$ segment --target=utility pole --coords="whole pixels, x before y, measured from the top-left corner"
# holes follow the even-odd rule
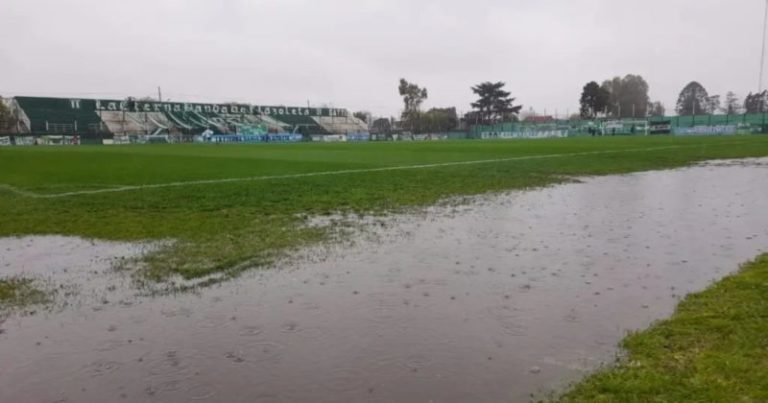
[[[161,88],[162,87],[158,86],[158,102],[162,102],[162,95]]]
[[[692,113],[691,114],[694,118],[695,120],[696,110],[696,104],[698,103],[697,96],[697,90],[694,86],[693,91],[693,95],[691,104],[692,109]]]
[[[761,56],[761,60],[759,76],[759,80],[758,93],[762,93],[763,78],[764,70],[765,57],[766,39],[766,32],[768,29],[768,0],[766,0],[765,14],[764,19],[764,25],[762,43]]]

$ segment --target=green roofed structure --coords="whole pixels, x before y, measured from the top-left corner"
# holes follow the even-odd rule
[[[31,97],[19,96],[11,99],[9,103],[16,117],[17,124],[13,131],[18,134],[41,135],[63,135],[98,138],[143,135],[199,135],[204,133],[221,134],[241,134],[245,135],[279,133],[314,135],[368,133],[367,125],[344,109],[307,107],[273,106],[262,106],[234,103],[210,104],[127,99],[119,100]]]

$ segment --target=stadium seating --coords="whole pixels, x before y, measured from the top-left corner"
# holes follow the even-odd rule
[[[312,117],[306,116],[283,115],[281,116],[272,116],[290,127],[290,132],[292,132],[310,135],[330,134],[331,133],[322,126],[314,119]]]
[[[94,136],[103,135],[111,137],[140,136],[186,135],[197,136],[207,131],[222,135],[237,134],[255,135],[289,133],[308,135],[346,134],[367,132],[366,124],[353,117],[330,115],[345,115],[347,111],[324,108],[259,107],[229,104],[199,104],[164,102],[157,102],[150,100],[107,100],[25,97],[15,97],[15,102],[25,123],[24,131],[36,135],[61,135],[72,134]],[[276,112],[291,111],[291,114],[280,114]],[[304,114],[295,114],[300,108]],[[306,115],[313,112],[318,116]]]
[[[149,129],[145,122],[134,116],[136,114],[130,113],[126,113],[115,111],[105,111],[100,113],[102,120],[109,131],[109,132],[117,134],[146,134]]]
[[[357,133],[367,133],[368,131],[367,125],[362,121],[354,117],[320,117],[316,119],[320,125],[322,125],[325,130],[330,133],[346,134]]]
[[[24,97],[14,98],[30,120],[30,130],[34,133],[91,133],[106,132],[107,130],[98,114],[92,110],[80,110],[71,108],[70,99]]]
[[[270,116],[262,115],[244,115],[243,118],[244,123],[250,125],[261,125],[266,126],[269,132],[284,132],[290,129],[286,123],[279,121],[275,119]]]

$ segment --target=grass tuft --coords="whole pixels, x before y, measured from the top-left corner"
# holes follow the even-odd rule
[[[21,308],[38,304],[43,304],[49,302],[49,297],[45,292],[35,287],[34,280],[26,278],[9,278],[7,279],[0,279],[0,309],[15,308]]]

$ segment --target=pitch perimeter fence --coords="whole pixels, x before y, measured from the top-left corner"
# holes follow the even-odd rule
[[[768,112],[758,114],[718,115],[680,116],[654,117],[641,119],[634,118],[614,119],[575,120],[554,120],[544,123],[508,122],[491,125],[477,125],[472,127],[468,135],[473,138],[529,138],[595,136],[616,135],[721,135],[744,134],[768,134]]]
[[[557,138],[591,136],[672,135],[680,136],[697,135],[711,135],[715,136],[734,135],[768,134],[768,113],[755,114],[682,116],[657,117],[638,119],[555,120],[542,123],[508,122],[491,125],[476,125],[465,131],[420,134],[400,133],[383,134],[357,133],[322,135],[305,135],[285,133],[269,134],[223,134],[210,136],[181,134],[155,135],[117,135],[110,133],[89,133],[45,135],[0,133],[0,146],[65,145],[111,145],[132,144],[235,143],[253,144],[260,143],[335,142],[402,141],[428,141],[474,139],[518,139]]]

